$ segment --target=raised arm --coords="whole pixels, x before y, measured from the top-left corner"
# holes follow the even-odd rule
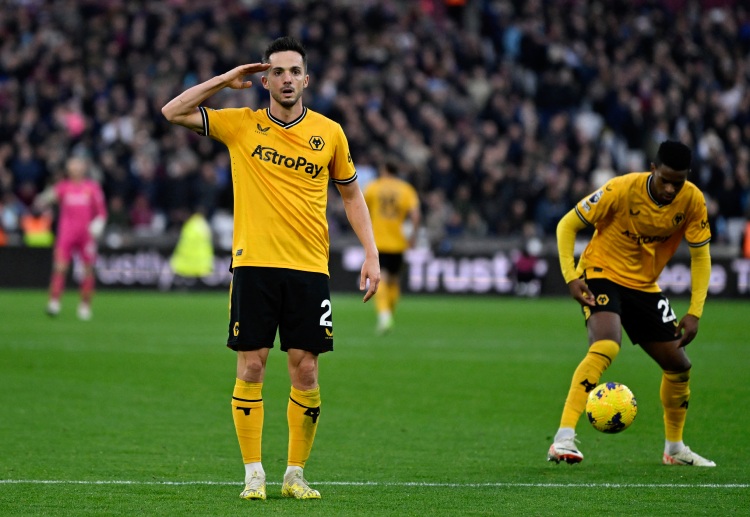
[[[162,113],[169,122],[186,127],[197,132],[203,132],[203,120],[198,108],[205,100],[224,88],[241,89],[248,88],[252,85],[251,81],[244,80],[245,76],[267,70],[271,66],[267,62],[241,65],[229,71],[190,88],[168,102],[162,109]]]
[[[336,185],[342,197],[347,218],[365,251],[365,259],[361,271],[360,290],[368,289],[362,301],[367,302],[377,291],[380,279],[379,255],[375,243],[369,212],[359,185],[356,180],[351,183]],[[369,286],[366,285],[369,279]]]

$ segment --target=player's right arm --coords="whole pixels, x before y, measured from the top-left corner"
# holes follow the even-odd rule
[[[581,279],[576,271],[574,254],[575,240],[576,234],[587,226],[579,217],[575,209],[573,209],[566,214],[559,222],[556,229],[558,253],[562,274],[569,288],[571,296],[577,300],[582,306],[586,305],[593,306],[595,302],[593,294],[588,287],[583,279]]]
[[[377,291],[381,277],[379,262],[379,254],[375,242],[368,208],[356,179],[350,182],[345,184],[335,184],[342,197],[346,215],[365,252],[365,259],[361,270],[360,281],[360,290],[368,289],[362,301],[367,302]]]
[[[203,118],[198,108],[205,100],[224,88],[241,89],[249,88],[253,82],[244,80],[245,76],[267,70],[271,66],[267,62],[241,65],[229,71],[190,88],[168,102],[161,110],[166,119],[171,123],[183,126],[199,133],[204,131]]]

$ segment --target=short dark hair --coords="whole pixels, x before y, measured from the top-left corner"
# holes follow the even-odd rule
[[[657,165],[663,164],[677,171],[689,170],[691,165],[692,157],[692,151],[688,146],[678,141],[667,140],[660,144],[657,154]]]
[[[396,160],[392,157],[387,157],[383,162],[382,166],[384,170],[393,175],[396,175],[398,172],[398,165]]]
[[[284,36],[279,38],[278,38],[269,44],[264,53],[264,63],[268,63],[271,55],[278,52],[289,51],[293,51],[298,53],[301,55],[305,69],[307,69],[307,59],[306,52],[303,46],[296,38],[289,36]]]

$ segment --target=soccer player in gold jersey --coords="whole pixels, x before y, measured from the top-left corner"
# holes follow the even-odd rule
[[[282,484],[282,496],[300,499],[320,499],[320,493],[309,486],[302,473],[310,453],[320,416],[321,397],[318,382],[318,354],[333,350],[333,325],[328,272],[329,240],[326,212],[328,184],[331,180],[340,191],[348,219],[366,252],[359,282],[366,302],[376,293],[380,279],[379,260],[368,211],[360,189],[346,138],[339,124],[305,107],[301,97],[309,81],[305,48],[294,38],[284,36],[272,42],[265,50],[263,62],[240,66],[186,90],[166,104],[161,111],[168,120],[226,144],[231,158],[234,197],[233,276],[230,292],[230,319],[227,346],[237,352],[237,374],[232,399],[232,413],[245,468],[245,488],[239,496],[245,499],[266,499],[266,476],[261,461],[261,441],[264,413],[262,390],[267,359],[278,329],[281,350],[286,352],[291,384],[287,413],[289,432],[287,469]],[[206,99],[226,88],[241,90],[253,84],[244,77],[263,72],[261,83],[271,96],[268,109],[243,108],[214,110],[201,106]]]
[[[417,236],[421,219],[418,195],[413,186],[399,177],[396,163],[389,158],[379,168],[379,177],[366,186],[364,196],[371,215],[375,240],[379,253],[382,277],[380,286],[375,296],[375,303],[378,320],[376,331],[381,334],[389,332],[392,328],[395,309],[400,297],[400,275],[403,264],[403,253],[414,246]],[[410,224],[409,236],[404,234],[404,223],[408,220]]]
[[[682,441],[689,400],[691,363],[684,349],[696,336],[709,284],[711,265],[709,250],[710,231],[704,197],[698,188],[687,180],[692,156],[690,148],[679,142],[667,140],[661,144],[650,172],[628,174],[614,178],[588,197],[580,201],[558,224],[557,233],[559,256],[562,272],[571,294],[582,306],[588,331],[589,351],[575,371],[565,403],[559,429],[548,452],[548,461],[577,463],[584,459],[575,442],[575,427],[585,407],[588,393],[598,384],[601,376],[619,353],[624,328],[632,343],[639,345],[662,369],[660,396],[664,411],[665,447],[662,459],[664,464],[714,467],[715,463],[693,452]],[[689,247],[691,256],[691,300],[687,313],[678,321],[668,300],[660,291],[657,280],[664,267],[674,254],[684,237]],[[591,226],[596,230],[576,266],[574,258],[574,241],[578,231]]]

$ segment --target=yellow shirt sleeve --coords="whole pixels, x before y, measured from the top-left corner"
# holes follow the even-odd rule
[[[581,230],[587,226],[578,216],[574,210],[570,210],[559,222],[556,229],[558,254],[562,273],[566,283],[568,283],[580,276],[576,271],[574,254],[575,240],[576,234]]]
[[[692,285],[691,292],[691,299],[688,313],[701,318],[710,280],[711,266],[711,261],[709,249],[709,243],[698,247],[690,247],[691,261],[691,281]]]

